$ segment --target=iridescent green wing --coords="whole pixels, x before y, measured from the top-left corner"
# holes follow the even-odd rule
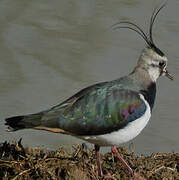
[[[121,89],[121,86],[116,86],[109,84],[102,85],[93,87],[89,90],[87,89],[74,96],[63,103],[59,107],[63,109],[59,116],[59,128],[69,132],[76,135],[98,135],[111,132],[119,129],[125,126],[132,121],[133,121],[140,117],[144,114],[146,110],[146,106],[144,101],[140,97],[140,96],[137,92],[130,90]]]

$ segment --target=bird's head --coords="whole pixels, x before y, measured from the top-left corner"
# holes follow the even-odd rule
[[[148,46],[149,47],[144,48],[139,59],[137,64],[137,68],[142,68],[149,73],[150,76],[153,81],[156,81],[158,77],[162,76],[166,76],[170,79],[173,80],[173,78],[169,73],[167,69],[167,63],[168,59],[167,58],[161,50],[156,47],[152,47]]]
[[[132,30],[138,33],[145,41],[147,45],[146,48],[144,48],[138,61],[136,69],[137,68],[141,68],[148,72],[148,73],[153,81],[156,81],[158,77],[162,76],[166,76],[170,79],[173,80],[173,78],[169,73],[166,68],[167,68],[167,62],[168,60],[164,53],[156,46],[153,40],[153,27],[156,17],[163,7],[165,7],[166,3],[165,3],[158,8],[157,6],[154,10],[151,17],[150,22],[149,30],[148,34],[143,31],[139,26],[129,21],[122,21],[117,23],[113,25],[114,29],[125,28]]]

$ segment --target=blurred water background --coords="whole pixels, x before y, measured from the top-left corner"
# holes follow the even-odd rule
[[[4,118],[10,116],[19,115],[37,112],[48,108],[59,103],[83,88],[97,82],[115,79],[131,72],[145,44],[143,40],[134,32],[122,29],[117,31],[112,30],[111,25],[121,20],[130,20],[140,25],[143,29],[147,31],[151,14],[154,8],[160,1],[153,0],[149,1],[145,0],[79,0],[55,0],[51,1],[47,0],[33,0],[29,1],[23,0],[1,0],[0,7],[0,142],[17,140],[22,137],[24,146],[45,148],[52,149],[56,149],[62,145],[69,145],[83,142],[73,137],[34,130],[24,130],[11,133],[7,132],[4,123]],[[138,137],[133,140],[134,148],[135,152],[139,153],[148,154],[154,152],[170,152],[179,150],[179,136],[178,129],[179,127],[178,112],[179,94],[178,96],[179,78],[179,4],[179,0],[171,0],[158,16],[154,28],[154,39],[159,48],[165,53],[169,60],[168,70],[176,77],[173,82],[164,77],[160,78],[157,85],[157,96],[152,117],[148,125]]]

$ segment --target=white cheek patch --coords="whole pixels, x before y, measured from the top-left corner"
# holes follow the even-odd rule
[[[150,76],[151,80],[152,79],[155,83],[157,79],[160,75],[160,69],[156,67],[149,67],[148,72]]]
[[[159,65],[159,61],[156,61],[152,60],[150,64],[152,66],[153,65],[158,66]]]
[[[155,56],[149,61],[148,62],[148,72],[151,78],[155,83],[157,79],[161,74],[161,69],[159,65],[159,62],[162,61],[166,62],[167,65],[167,59],[166,57],[162,57],[157,54],[155,54]]]

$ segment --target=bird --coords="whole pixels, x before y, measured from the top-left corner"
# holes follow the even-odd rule
[[[158,14],[166,4],[154,8],[153,12],[150,19],[149,31],[146,34],[139,25],[129,21],[122,21],[113,25],[113,29],[127,28],[128,29],[134,31],[142,37],[146,44],[140,55],[136,65],[131,73],[115,80],[96,83],[81,90],[69,98],[55,106],[43,111],[37,113],[10,117],[5,119],[5,125],[8,126],[9,131],[13,131],[30,128],[40,130],[44,130],[52,132],[66,134],[82,139],[90,143],[94,144],[94,148],[96,153],[97,167],[97,172],[99,177],[107,177],[112,179],[116,179],[110,174],[103,174],[103,172],[100,157],[100,147],[105,146],[111,146],[112,153],[117,157],[128,170],[131,175],[139,179],[143,179],[140,175],[136,174],[119,153],[117,147],[118,146],[131,140],[141,133],[141,132],[147,124],[151,116],[156,96],[156,81],[161,76],[165,76],[172,80],[173,80],[173,76],[168,72],[167,67],[168,60],[164,53],[157,47],[153,40],[153,26]]]

